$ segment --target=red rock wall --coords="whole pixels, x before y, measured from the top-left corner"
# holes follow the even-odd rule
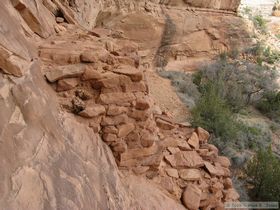
[[[184,0],[185,3],[191,6],[203,8],[217,9],[222,10],[237,11],[238,8],[240,4],[240,0]]]

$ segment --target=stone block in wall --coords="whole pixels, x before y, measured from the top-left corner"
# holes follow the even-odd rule
[[[110,93],[100,94],[99,99],[102,104],[114,104],[121,105],[128,102],[131,102],[136,99],[135,98],[134,94],[130,93],[122,93],[116,92],[118,93]]]
[[[125,65],[121,65],[118,67],[113,69],[112,71],[116,73],[125,75],[130,77],[132,81],[137,82],[141,81],[143,79],[143,75],[142,71],[131,66]]]
[[[128,83],[123,86],[123,88],[125,92],[148,92],[148,89],[145,83],[143,82],[134,82],[132,83]]]
[[[158,147],[155,143],[154,145],[148,148],[136,149],[127,150],[126,152],[121,154],[120,159],[122,161],[127,161],[127,160],[140,158],[150,156],[157,153],[159,148]]]
[[[104,117],[102,120],[101,125],[104,126],[108,126],[119,125],[124,123],[128,123],[129,121],[128,116],[126,114],[123,114],[119,115],[111,117]]]
[[[198,168],[204,166],[204,162],[197,152],[195,151],[185,151],[183,152],[179,152],[173,155],[166,155],[165,158],[169,164],[173,167],[183,167]]]
[[[135,129],[135,127],[134,123],[125,123],[127,124],[123,124],[118,126],[118,137],[121,138],[125,137]]]
[[[83,65],[78,64],[76,65],[69,65],[56,67],[53,69],[49,71],[45,74],[46,77],[49,82],[54,82],[58,80],[60,80],[66,78],[72,78],[79,77],[84,73],[85,69]]]

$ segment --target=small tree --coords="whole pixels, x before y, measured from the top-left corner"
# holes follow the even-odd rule
[[[219,93],[220,89],[220,85],[217,83],[208,81],[210,82],[203,86],[202,95],[198,102],[196,106],[192,111],[193,125],[197,126],[201,126],[206,128],[210,131],[214,133],[216,137],[220,137],[224,141],[231,139],[235,139],[237,131],[237,127],[230,109],[225,100],[221,98]]]
[[[271,149],[266,150],[259,150],[252,160],[248,164],[246,170],[245,170],[248,177],[248,180],[254,187],[251,192],[253,197],[256,199],[264,201],[280,201],[280,161],[276,158]]]

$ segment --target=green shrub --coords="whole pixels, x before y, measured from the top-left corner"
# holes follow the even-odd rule
[[[257,15],[253,17],[253,22],[255,26],[259,31],[260,29],[260,32],[265,33],[267,32],[267,22],[263,17],[262,15]]]
[[[228,54],[227,52],[222,52],[221,54],[220,52],[219,58],[220,56],[220,60],[225,62],[227,60]]]
[[[236,149],[241,151],[248,148],[253,149],[260,147],[266,146],[271,143],[271,134],[269,128],[261,125],[250,124],[245,121],[238,118],[239,114],[238,113],[246,108],[252,101],[256,101],[261,97],[263,92],[274,88],[272,71],[269,69],[244,62],[241,69],[240,63],[230,63],[224,60],[222,60],[212,65],[210,65],[193,75],[193,83],[197,85],[202,97],[196,102],[196,107],[192,111],[193,125],[205,127],[214,134],[215,144],[222,149],[229,144]]]
[[[237,59],[240,53],[239,49],[237,48],[233,48],[229,53],[229,57],[233,59]]]
[[[216,137],[220,137],[222,141],[227,142],[225,141],[230,140],[236,138],[237,130],[237,126],[234,120],[233,121],[233,116],[230,109],[225,100],[220,97],[219,90],[219,85],[213,82],[209,82],[208,84],[203,87],[202,95],[194,109],[192,109],[192,117],[193,119],[192,124],[195,126],[200,126],[204,127],[215,134]]]
[[[241,82],[240,84],[236,82],[236,76],[234,71],[236,71],[235,67],[227,62],[227,60],[221,60],[214,64],[208,66],[203,69],[197,73],[193,75],[193,83],[198,86],[198,90],[202,93],[208,90],[208,86],[209,82],[217,85],[217,93],[221,99],[225,100],[229,107],[233,112],[237,112],[244,107],[245,103],[245,98],[242,93]]]
[[[265,148],[269,146],[271,144],[272,140],[271,131],[269,125],[263,122],[259,122],[249,123],[246,119],[244,120],[238,120],[238,132],[237,137],[238,141],[236,143],[237,148],[240,150],[248,149],[257,151],[257,148]]]
[[[263,93],[274,89],[277,85],[274,81],[276,75],[274,70],[254,64],[249,63],[245,62],[240,65],[240,62],[234,62],[230,63],[226,60],[221,60],[211,65],[207,66],[197,73],[193,74],[193,83],[197,85],[200,92],[202,92],[205,85],[210,81],[219,85],[218,92],[219,96],[228,104],[231,110],[235,113],[240,111],[253,102],[257,101],[261,97]]]
[[[280,53],[278,51],[272,50],[271,49],[269,46],[265,48],[263,52],[264,61],[265,61],[270,64],[273,64],[279,61],[280,59]]]
[[[250,7],[246,6],[245,8],[244,6],[243,12],[248,15],[250,16],[252,13],[252,9]]]
[[[248,123],[244,120],[238,119],[236,115],[231,111],[230,107],[226,101],[220,97],[217,83],[208,83],[207,87],[204,87],[204,91],[195,108],[191,110],[192,116],[192,124],[195,126],[199,126],[204,127],[214,134],[215,138],[215,143],[220,149],[224,149],[226,147],[230,145],[234,148],[240,151],[247,149],[255,150],[261,147],[266,147],[271,144],[271,136],[270,129],[264,125],[260,123],[254,124]]]
[[[200,71],[196,72],[196,73],[192,75],[193,83],[198,86],[200,86],[202,80],[203,74],[203,72],[201,71]]]
[[[260,42],[257,42],[257,44],[247,50],[247,53],[251,54],[255,56],[261,56],[264,50],[264,43]]]
[[[274,63],[279,62],[280,58],[280,53],[277,51],[271,51],[271,54],[268,56],[266,61],[268,62],[266,63],[272,64],[276,64]]]
[[[254,198],[258,200],[265,201],[280,201],[280,162],[275,156],[270,149],[266,150],[259,150],[255,156],[248,164],[245,171],[247,175],[249,181],[253,186],[251,193]]]
[[[276,50],[271,49],[271,47],[269,46],[265,46],[263,43],[259,42],[257,44],[248,50],[247,49],[247,53],[251,54],[255,56],[256,56],[257,62],[261,66],[263,61],[268,63],[270,64],[274,64],[279,61],[280,61],[280,52]]]
[[[276,120],[280,118],[280,92],[274,91],[270,91],[272,92],[267,92],[258,103],[257,106],[258,109],[264,114],[268,116],[273,119],[277,119]]]

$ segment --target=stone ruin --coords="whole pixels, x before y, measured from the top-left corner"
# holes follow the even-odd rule
[[[70,112],[76,115],[77,120],[89,126],[94,132],[99,134],[103,140],[111,149],[119,168],[125,172],[130,172],[147,178],[167,192],[169,196],[183,203],[189,209],[222,209],[225,202],[238,200],[239,196],[233,187],[229,168],[231,164],[227,157],[219,156],[217,147],[208,143],[210,134],[202,128],[193,128],[188,125],[173,122],[167,113],[162,112],[149,95],[149,88],[145,79],[145,72],[141,65],[141,58],[138,53],[137,44],[127,41],[121,43],[113,38],[110,30],[100,29],[95,29],[90,33],[81,31],[68,34],[62,38],[68,42],[61,41],[59,36],[53,40],[48,40],[40,46],[39,54],[44,66],[44,73],[47,81],[57,93],[63,111]]]

